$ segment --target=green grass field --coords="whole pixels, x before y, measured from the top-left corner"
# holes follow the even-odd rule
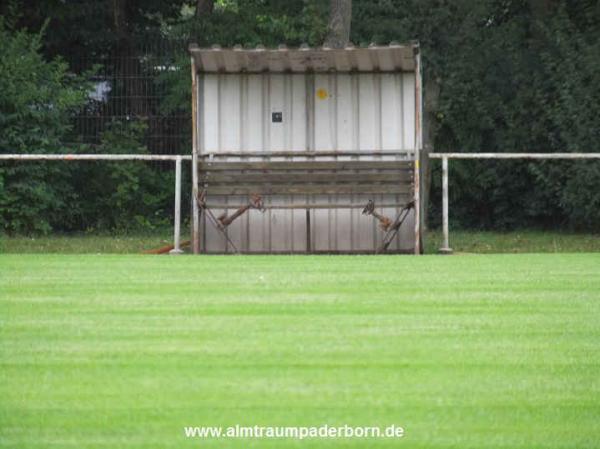
[[[600,254],[428,256],[185,257],[118,255],[5,255],[0,256],[0,448],[390,448],[600,448]],[[185,439],[182,427],[206,425],[237,425],[402,425],[405,429],[404,439],[315,439],[307,440]]]
[[[571,233],[563,231],[536,231],[528,230],[504,232],[482,231],[468,231],[452,230],[450,234],[451,247],[458,253],[531,253],[600,252],[600,234],[584,233]],[[127,235],[91,234],[56,235],[30,237],[20,236],[9,237],[0,235],[0,253],[25,254],[37,253],[80,254],[86,253],[103,254],[138,254],[144,251],[172,244],[172,229],[164,229],[147,233]],[[436,254],[442,245],[442,235],[440,231],[427,231],[424,240],[426,254]]]

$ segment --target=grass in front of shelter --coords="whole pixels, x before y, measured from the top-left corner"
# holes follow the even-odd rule
[[[171,228],[145,233],[122,235],[92,234],[55,235],[31,237],[19,236],[12,237],[0,235],[0,254],[5,253],[18,254],[41,253],[83,254],[91,253],[98,254],[138,254],[144,251],[172,245],[173,237]],[[559,253],[582,252],[600,252],[600,234],[575,233],[552,231],[513,231],[504,233],[487,231],[452,231],[450,233],[450,245],[455,252],[482,253]],[[442,236],[441,231],[435,230],[425,233],[425,250],[427,254],[435,254],[441,246]],[[190,238],[184,233],[182,240]]]
[[[501,253],[562,253],[585,252],[600,252],[600,234],[578,233],[563,231],[538,231],[528,230],[504,232],[451,230],[449,234],[450,246],[455,252],[480,253],[484,254]],[[426,232],[425,243],[426,252],[430,254],[436,253],[442,245],[442,233],[438,230]]]
[[[158,248],[173,244],[173,237],[172,230],[161,230],[156,232],[120,235],[100,234],[83,234],[36,236],[0,236],[0,253],[11,254],[91,254],[139,254],[144,251]]]
[[[0,255],[0,448],[301,448],[541,448],[597,448],[600,437],[600,255],[594,254],[435,256],[373,256],[187,256]],[[319,439],[305,440],[185,439],[183,426],[227,426],[236,424],[285,426],[352,425],[361,426],[398,424],[406,429],[402,440]]]

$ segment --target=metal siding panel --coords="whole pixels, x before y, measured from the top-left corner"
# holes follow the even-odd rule
[[[369,72],[373,72],[373,65],[371,57],[371,53],[370,49],[364,48],[357,48],[354,52],[357,64],[358,71]]]
[[[325,209],[315,209],[310,212],[312,212],[311,223],[312,229],[311,233],[313,246],[314,251],[327,251],[331,250],[329,242],[329,211]],[[327,204],[330,198],[326,195],[315,195],[313,203],[316,204]]]
[[[205,71],[208,72],[217,72],[221,69],[218,64],[216,56],[214,52],[203,52],[201,55],[201,64],[198,65]]]
[[[379,50],[375,50],[377,53],[378,65],[381,71],[393,71],[395,67],[394,50],[393,48],[386,48]]]
[[[301,151],[305,149],[306,145],[306,127],[307,123],[306,110],[306,75],[290,75],[291,103],[290,107],[291,115],[287,125],[291,127],[290,136],[291,134],[291,146],[290,150],[296,150]]]
[[[225,252],[226,248],[226,240],[222,233],[217,229],[209,219],[205,216],[204,224],[205,228],[205,251],[210,253],[213,252]],[[215,217],[217,217],[224,212],[225,208],[215,208],[211,210],[211,211]]]
[[[247,87],[246,120],[244,144],[242,151],[246,150],[251,151],[259,151],[263,150],[263,122],[265,114],[263,112],[263,75],[247,75]]]
[[[378,125],[375,121],[376,114],[375,91],[374,75],[370,74],[358,74],[358,97],[359,141],[359,150],[372,150],[376,148],[376,136]]]
[[[399,249],[412,252],[414,249],[415,244],[414,243],[415,238],[414,234],[415,218],[415,214],[413,209],[410,213],[406,220],[405,225],[401,228],[399,238]]]
[[[271,151],[270,143],[271,139],[270,138],[271,129],[270,122],[271,111],[270,88],[270,75],[264,75],[261,77],[262,83],[262,104],[263,108],[261,113],[262,121],[262,151]]]
[[[293,85],[293,79],[289,75],[283,77],[284,81],[284,90],[283,113],[282,121],[284,129],[285,147],[286,150],[291,150],[293,147],[293,97],[292,93]]]
[[[327,73],[335,70],[339,72],[361,71],[365,72],[382,71],[398,72],[399,71],[415,71],[414,45],[371,46],[367,48],[356,48],[332,49],[328,48],[272,49],[259,48],[255,49],[225,49],[217,48],[203,49],[193,46],[189,50],[200,71],[229,73],[252,72],[258,73],[267,70],[274,72],[318,72]]]
[[[315,134],[315,149],[319,151],[335,149],[335,128],[336,124],[335,95],[335,75],[325,74],[315,74],[314,98]]]
[[[219,123],[220,127],[220,147],[221,151],[239,151],[241,147],[240,144],[240,123],[241,119],[240,115],[241,95],[240,96],[241,79],[241,75],[222,75],[220,81],[220,92],[219,97],[220,101],[220,105],[219,109],[220,115]]]
[[[336,229],[337,227],[337,219],[336,221],[337,215],[335,209],[328,209],[327,212],[329,239],[329,246],[328,250],[333,251],[338,251],[337,244],[338,246]],[[337,198],[334,196],[330,196],[329,201],[334,202]]]
[[[414,149],[415,145],[415,78],[414,74],[402,74],[402,81],[403,127],[403,149]]]
[[[388,217],[393,221],[396,219],[400,210],[399,208],[380,208],[381,212]],[[381,200],[382,204],[387,203],[392,203],[398,200],[399,197],[394,195],[382,195]],[[396,238],[389,247],[389,250],[398,250],[398,238]],[[383,236],[386,233],[378,227],[377,228],[381,236],[378,242],[378,246],[381,243]],[[406,225],[403,225],[399,232],[399,236],[401,232],[402,232]]]
[[[224,53],[223,59],[225,68],[227,72],[240,72],[241,68],[244,63],[244,61],[240,54],[236,54],[237,52],[228,51]]]
[[[270,245],[270,250],[277,252],[290,252],[292,246],[291,241],[292,233],[291,229],[292,227],[291,210],[276,209],[271,211],[270,218],[270,236],[271,240]],[[283,197],[277,200],[279,204],[285,204],[289,198]]]
[[[261,252],[265,251],[265,230],[267,213],[262,213],[259,211],[251,210],[249,215],[248,224],[249,228],[248,233],[249,237],[248,248],[248,252]]]
[[[315,78],[314,74],[310,73],[306,75],[306,83],[305,87],[306,97],[306,146],[306,151],[313,151],[315,148],[315,117],[314,113],[315,103]]]
[[[289,119],[284,116],[282,122],[278,123],[271,121],[271,114],[275,112],[284,112],[284,101],[285,97],[284,80],[285,75],[275,74],[271,74],[269,77],[269,101],[270,108],[268,117],[264,118],[268,121],[269,127],[269,146],[268,150],[273,151],[279,151],[286,150],[285,128],[284,123]]]
[[[400,74],[381,74],[381,109],[381,126],[382,150],[396,150],[403,149],[402,134],[402,118],[401,107],[402,109],[400,90]]]
[[[240,76],[240,100],[238,113],[240,118],[239,143],[240,147],[237,151],[244,152],[247,147],[247,140],[248,131],[247,133],[248,119],[248,76],[244,74]],[[237,159],[241,161],[241,158]]]
[[[234,221],[231,225],[227,227],[227,232],[229,237],[237,249],[241,252],[245,245],[245,228],[247,217],[247,213]],[[248,199],[247,197],[239,196],[229,196],[226,203],[233,205],[237,205],[245,203]],[[227,210],[228,215],[230,215],[236,211],[235,207]],[[229,247],[229,252],[234,252],[233,248]]]
[[[292,218],[292,251],[297,252],[306,252],[306,239],[307,235],[306,228],[306,211],[301,209],[291,210]],[[298,202],[304,202],[306,199],[302,196],[293,196],[291,201]]]
[[[353,115],[355,111],[352,90],[352,76],[347,74],[337,74],[336,100],[337,114],[337,125],[336,123],[337,135],[336,137],[338,150],[354,150],[357,148],[354,139],[354,132],[353,127],[354,123],[354,119]]]
[[[201,112],[202,146],[207,151],[247,150],[251,151],[304,150],[345,150],[410,149],[414,147],[414,74],[285,74],[218,75],[206,74],[204,78],[204,105]],[[240,250],[247,252],[306,252],[306,210],[268,210],[265,214],[251,210],[234,222],[228,229],[229,236]],[[318,209],[310,211],[312,248],[317,251],[374,251],[381,240],[383,233],[372,216],[361,216],[361,209]],[[204,238],[203,252],[232,252],[222,234],[213,225],[202,220],[201,231]],[[411,250],[414,244],[413,239],[414,216],[412,212],[399,232],[401,242],[394,241],[389,249]],[[365,204],[370,199],[368,195],[353,195],[331,196],[321,195],[309,200],[318,204],[338,202]],[[309,201],[305,195],[265,197],[266,204],[281,205]],[[232,196],[228,200],[211,197],[209,185],[209,203],[223,201],[224,207],[212,210],[216,217],[225,210],[225,203],[239,205],[248,201],[245,196]],[[372,199],[379,204],[397,201],[395,196],[374,195]],[[271,112],[284,112],[283,123],[271,123]],[[326,99],[318,99],[315,92],[320,86],[325,86],[329,95]],[[377,209],[393,219],[400,210],[395,208]],[[314,146],[306,140],[312,134],[310,123],[314,123]],[[381,159],[382,156],[364,157],[360,160]],[[357,159],[355,155],[336,159]]]
[[[200,137],[204,143],[201,147],[208,152],[215,152],[220,151],[219,140],[220,127],[219,112],[220,103],[219,98],[219,75],[207,74],[203,76],[204,94],[203,109],[200,114],[200,119],[204,122],[202,135]]]
[[[351,221],[352,217],[351,209],[335,209],[337,243],[337,250],[342,251],[351,251],[352,249]],[[346,203],[350,203],[352,199],[350,195],[340,195],[338,201]]]
[[[361,251],[372,251],[374,248],[374,221],[372,217],[362,215],[359,209],[353,209],[353,234],[354,250]],[[357,195],[354,200],[362,204],[366,204],[370,198],[365,195]]]
[[[196,133],[192,137],[193,140],[192,147],[196,144],[199,155],[205,151],[204,133],[205,135],[205,122],[203,116],[205,109],[205,87],[204,89],[206,75],[202,74],[198,74],[196,78],[197,80],[197,90],[196,94],[197,100],[196,105],[196,119],[195,128]]]
[[[375,130],[375,144],[374,148],[377,150],[382,150],[382,108],[381,103],[382,97],[381,80],[381,76],[382,75],[378,74],[373,75],[374,81],[374,98],[375,122],[374,126]],[[375,156],[375,159],[380,159],[380,156]]]

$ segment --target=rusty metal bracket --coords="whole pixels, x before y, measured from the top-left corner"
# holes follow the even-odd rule
[[[234,221],[250,209],[256,209],[264,213],[266,209],[265,208],[263,201],[260,195],[255,194],[251,194],[248,204],[242,206],[235,211],[232,215],[228,216],[224,213],[218,217],[218,220],[221,228],[223,229],[227,227]]]
[[[379,213],[375,211],[375,204],[373,200],[369,200],[367,204],[362,211],[362,215],[370,215],[376,218],[379,222],[380,227],[383,231],[387,231],[392,224],[392,220],[386,216]]]
[[[405,221],[411,209],[415,208],[415,201],[413,200],[405,205],[400,211],[398,215],[395,220],[386,233],[380,246],[377,250],[376,254],[386,251],[389,246],[397,234],[404,221]]]
[[[215,228],[219,230],[223,234],[227,241],[232,247],[236,253],[240,253],[238,249],[231,239],[229,237],[225,229],[221,224],[219,220],[215,217],[211,210],[206,206],[206,190],[202,190],[202,192],[196,195],[195,199],[197,204],[200,209],[205,211],[206,215]]]

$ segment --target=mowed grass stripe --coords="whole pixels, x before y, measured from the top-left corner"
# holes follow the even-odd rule
[[[307,256],[224,257],[0,255],[0,448],[183,448],[188,447],[265,448],[393,447],[426,448],[592,448],[600,446],[600,254],[445,256],[441,257]],[[185,440],[182,427],[188,425],[236,425],[403,425],[407,436],[401,440]]]

